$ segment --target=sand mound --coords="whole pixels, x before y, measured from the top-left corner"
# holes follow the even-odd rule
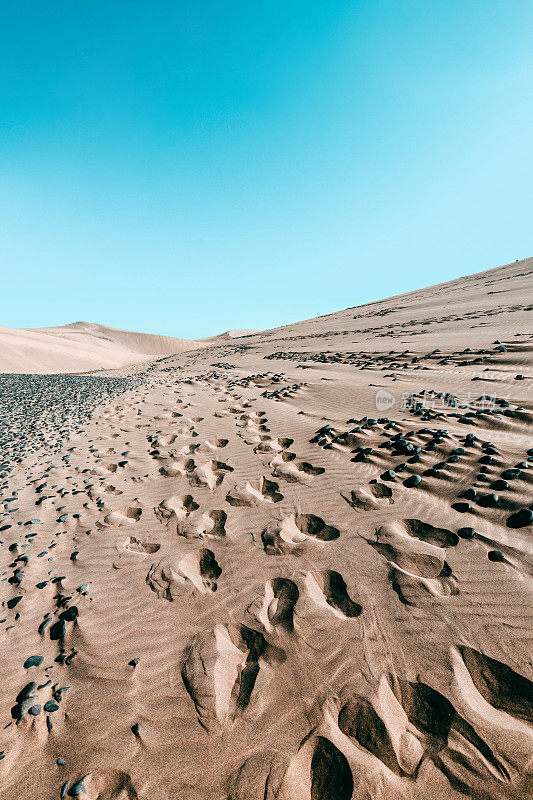
[[[91,323],[79,322],[59,327],[35,329],[15,329],[0,327],[0,371],[7,373],[64,373],[119,368],[184,351],[197,348],[198,343],[167,337],[129,332]]]

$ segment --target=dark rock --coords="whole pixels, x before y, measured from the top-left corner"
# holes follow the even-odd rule
[[[533,523],[533,511],[530,509],[524,508],[526,509],[521,509],[508,517],[506,523],[507,527],[514,528],[519,528],[528,526]]]
[[[16,697],[17,702],[21,702],[25,700],[29,697],[33,695],[36,689],[36,682],[32,681],[23,687]]]
[[[75,621],[79,614],[77,606],[71,606],[60,614],[60,619],[66,622]]]
[[[38,655],[32,655],[26,659],[23,665],[24,668],[27,669],[31,667],[36,667],[41,665],[45,657]]]
[[[471,527],[463,527],[457,530],[457,532],[460,537],[464,539],[471,539],[473,538],[475,534],[475,530]]]
[[[509,485],[507,481],[501,479],[497,479],[490,484],[490,488],[495,489],[501,491],[509,489]]]
[[[380,478],[383,480],[390,481],[394,481],[396,476],[396,474],[394,470],[390,469],[381,474]]]
[[[473,488],[468,488],[460,493],[458,497],[463,498],[469,500],[475,500],[477,496],[477,491]]]
[[[501,474],[500,478],[507,480],[513,480],[521,477],[521,470],[517,468],[512,468],[504,470]]]
[[[461,502],[457,502],[451,505],[452,508],[460,513],[475,513],[472,507],[469,503]]]
[[[66,630],[65,622],[62,618],[55,623],[51,626],[50,631],[50,640],[58,640],[64,638]]]
[[[497,507],[499,502],[499,497],[496,493],[492,493],[480,497],[478,501],[478,505],[482,507],[493,508]]]

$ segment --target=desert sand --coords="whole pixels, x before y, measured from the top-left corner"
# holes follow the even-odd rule
[[[63,326],[35,329],[13,329],[0,326],[0,373],[15,373],[52,374],[116,368],[140,364],[160,357],[198,347],[202,344],[174,338],[119,330],[95,323],[77,322]]]
[[[11,342],[1,368],[8,373],[88,372],[92,375],[3,376],[0,547],[2,561],[0,795],[3,800],[71,798],[137,800],[443,800],[533,798],[533,394],[533,258],[454,281],[265,332],[231,332],[196,343],[163,341],[84,324],[43,331],[2,331],[2,342]]]

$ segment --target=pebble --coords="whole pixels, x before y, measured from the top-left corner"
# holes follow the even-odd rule
[[[517,468],[511,468],[503,471],[500,476],[502,479],[513,480],[521,477],[521,470]]]
[[[506,523],[507,527],[514,528],[519,528],[528,526],[533,523],[533,510],[525,508],[518,511],[508,517]]]
[[[472,507],[469,503],[461,502],[457,502],[452,504],[452,508],[460,513],[475,513]]]
[[[391,469],[390,469],[380,475],[382,476],[380,476],[382,480],[392,481],[395,479],[396,475],[395,471]]]
[[[60,619],[66,621],[75,621],[79,614],[78,610],[76,606],[72,606],[60,614]]]
[[[43,634],[46,629],[52,622],[53,621],[51,617],[46,619],[39,625],[38,632],[39,634]]]
[[[21,702],[25,700],[29,697],[33,695],[36,689],[36,682],[32,681],[23,687],[16,697],[17,702]]]
[[[499,502],[499,497],[497,493],[492,493],[483,496],[479,498],[478,503],[481,507],[494,508],[498,506]]]
[[[22,666],[26,669],[33,667],[40,666],[45,658],[39,655],[33,655],[28,657]]]
[[[84,784],[84,779],[88,776],[84,776],[84,777],[73,784],[68,794],[72,797],[79,797],[83,791],[84,795],[86,792],[86,788]]]
[[[497,479],[490,484],[490,488],[496,489],[502,491],[500,490],[505,490],[509,489],[509,485],[507,481],[502,479]]]
[[[66,631],[65,621],[62,619],[60,619],[51,626],[50,631],[50,640],[58,640],[64,638]]]
[[[457,530],[457,532],[460,537],[464,539],[471,539],[473,538],[475,534],[475,530],[471,527],[463,527]]]

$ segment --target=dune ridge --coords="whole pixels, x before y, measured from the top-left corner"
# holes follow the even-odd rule
[[[161,357],[201,346],[190,341],[168,337],[125,331],[94,323],[76,322],[64,326],[32,329],[13,329],[0,326],[0,373],[31,373],[35,374],[81,372],[104,369],[112,369],[146,362],[155,357]]]

